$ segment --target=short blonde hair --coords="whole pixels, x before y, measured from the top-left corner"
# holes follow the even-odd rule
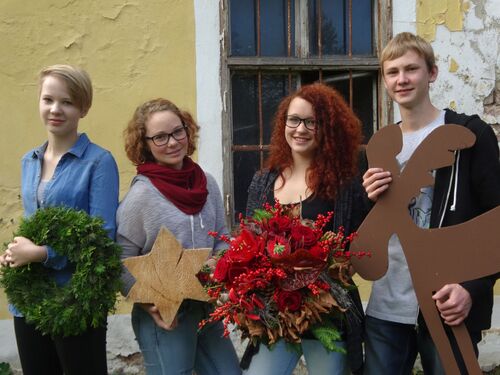
[[[187,131],[188,137],[188,146],[187,155],[192,155],[196,148],[196,140],[198,136],[199,127],[189,112],[181,110],[172,102],[166,99],[158,98],[146,102],[137,107],[132,118],[124,131],[125,145],[125,149],[127,156],[132,163],[137,166],[146,162],[154,162],[155,160],[146,141],[146,122],[153,113],[164,111],[170,111],[180,118]]]
[[[71,99],[75,104],[83,113],[87,113],[92,104],[93,94],[93,90],[91,80],[87,72],[80,68],[75,66],[62,64],[58,64],[56,65],[48,66],[42,69],[39,74],[39,87],[41,88],[45,78],[48,76],[53,76],[61,78],[66,83]]]
[[[383,50],[380,57],[380,65],[383,73],[383,68],[384,62],[396,59],[400,57],[410,50],[414,51],[425,60],[428,70],[431,71],[436,65],[434,52],[432,46],[426,40],[421,37],[408,32],[402,32],[393,37]]]

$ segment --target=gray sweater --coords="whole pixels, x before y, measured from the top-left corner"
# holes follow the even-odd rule
[[[211,248],[215,251],[228,247],[225,243],[208,235],[208,231],[216,231],[220,234],[227,234],[224,219],[224,213],[220,191],[214,178],[206,173],[207,181],[208,197],[203,209],[198,214],[188,215],[180,210],[162,194],[154,186],[147,177],[140,175],[135,176],[132,182],[130,190],[120,204],[117,213],[117,242],[123,248],[122,259],[135,256],[144,255],[150,252],[160,228],[164,226],[171,231],[184,248],[188,249],[199,248]],[[127,295],[135,281],[134,277],[124,268],[122,279],[124,285],[122,293]]]

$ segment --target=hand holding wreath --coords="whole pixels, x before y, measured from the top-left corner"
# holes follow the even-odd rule
[[[39,246],[35,245],[32,241],[25,237],[14,237],[11,243],[8,244],[8,248],[5,252],[5,259],[10,267],[19,267],[27,264],[33,262],[40,262],[44,261],[47,257],[47,249],[43,246]]]
[[[114,306],[120,285],[121,265],[119,257],[121,249],[108,236],[104,228],[102,219],[89,216],[86,212],[64,207],[49,207],[37,211],[31,217],[23,219],[18,230],[15,234],[18,242],[27,239],[36,246],[46,244],[51,246],[55,252],[66,257],[75,270],[69,282],[63,286],[57,286],[51,275],[53,270],[36,261],[19,267],[2,267],[0,285],[4,287],[9,300],[24,316],[28,322],[33,323],[42,333],[57,336],[78,335],[90,327],[97,327],[105,324],[108,313]],[[2,257],[2,264],[12,261],[8,253]]]

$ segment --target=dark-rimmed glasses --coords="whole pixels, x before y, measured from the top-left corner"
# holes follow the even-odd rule
[[[181,125],[183,126],[178,128],[177,129],[170,133],[161,133],[151,137],[145,137],[146,140],[150,140],[157,146],[163,146],[169,143],[170,137],[173,137],[176,141],[180,141],[186,138],[188,134],[187,135],[187,130],[185,125]]]
[[[315,131],[317,126],[317,123],[315,119],[311,118],[306,118],[304,119],[297,116],[290,115],[286,117],[286,126],[290,128],[295,128],[299,127],[301,122],[303,122],[305,126],[308,130]]]

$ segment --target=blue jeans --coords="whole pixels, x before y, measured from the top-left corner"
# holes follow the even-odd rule
[[[184,301],[177,315],[178,323],[177,327],[171,331],[164,330],[156,325],[150,315],[140,307],[135,304],[132,313],[132,325],[144,359],[147,375],[190,374],[194,371],[199,375],[240,375],[241,371],[236,353],[230,339],[223,337],[223,325],[219,322],[207,325],[198,333],[198,323],[208,315],[208,304],[196,301]]]
[[[445,375],[438,353],[430,335],[423,321],[419,318],[419,326],[392,322],[366,316],[365,323],[366,334],[365,339],[365,367],[364,375],[377,375],[381,374],[396,375],[404,375],[411,374],[417,354],[420,353],[423,370],[426,375]],[[478,334],[471,333],[471,338],[477,355],[477,344],[481,338],[481,333]],[[460,357],[458,363],[463,374],[468,374]],[[455,342],[451,340],[452,348],[457,356],[458,349]],[[449,328],[445,327],[448,333]]]
[[[283,340],[279,340],[275,346],[270,350],[264,345],[260,345],[258,353],[253,356],[248,370],[246,375],[291,375],[300,358],[299,354],[288,347]],[[344,375],[349,374],[346,354],[336,352],[328,352],[318,340],[310,339],[303,339],[301,344],[309,375]],[[345,349],[345,341],[337,342],[337,346],[341,347]]]

